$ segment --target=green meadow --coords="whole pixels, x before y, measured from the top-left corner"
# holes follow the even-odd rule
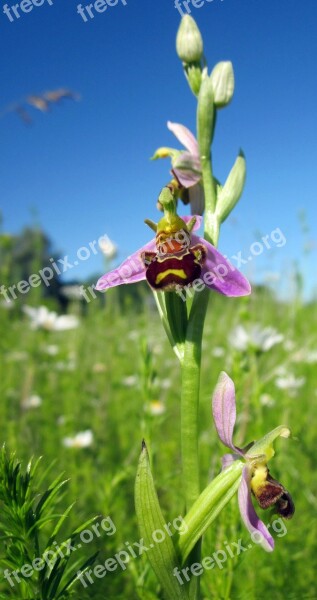
[[[75,301],[68,310],[79,317],[79,325],[72,330],[58,331],[31,328],[29,317],[18,307],[0,308],[1,388],[0,418],[1,444],[5,444],[7,454],[14,452],[24,474],[30,457],[41,458],[31,485],[36,500],[61,473],[67,482],[56,495],[49,518],[40,526],[40,549],[51,534],[57,521],[74,501],[54,541],[59,545],[73,531],[94,517],[108,526],[93,529],[87,524],[84,541],[70,554],[69,569],[99,552],[93,565],[102,564],[130,545],[136,552],[122,569],[119,565],[102,576],[75,582],[71,590],[74,598],[100,600],[151,600],[161,597],[157,582],[149,567],[146,552],[139,554],[139,535],[134,508],[134,480],[143,437],[149,447],[154,478],[165,520],[170,521],[184,514],[180,454],[180,373],[178,361],[168,343],[150,292],[145,285],[139,284],[124,292],[119,288],[107,292],[104,306],[97,300],[91,300],[84,315]],[[205,570],[202,579],[202,598],[253,600],[268,598],[295,600],[317,598],[316,579],[316,517],[317,499],[316,464],[317,338],[317,303],[304,304],[300,301],[280,302],[266,287],[255,289],[250,297],[239,299],[223,298],[212,292],[206,322],[203,346],[202,382],[200,412],[200,458],[202,487],[221,470],[221,457],[226,451],[217,438],[211,415],[211,395],[221,370],[225,370],[236,384],[238,418],[234,437],[237,445],[246,445],[280,424],[290,426],[292,438],[276,440],[276,458],[270,463],[271,473],[291,494],[296,508],[294,517],[288,521],[280,519],[274,535],[276,546],[273,553],[267,553],[254,543],[250,549],[250,538],[240,519],[236,494],[204,537],[202,557],[210,556],[219,551],[219,564]],[[25,585],[14,580],[14,587],[3,576],[3,571],[8,565],[6,528],[1,517],[1,598],[46,600],[36,589],[36,572],[27,581],[34,581],[33,596]],[[243,349],[236,348],[237,325],[248,331],[254,326],[274,328],[280,339],[266,351],[251,342]],[[256,508],[264,523],[275,522],[276,516]],[[21,539],[26,540],[29,533],[21,526]]]

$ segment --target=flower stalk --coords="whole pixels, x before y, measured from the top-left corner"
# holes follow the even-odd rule
[[[181,423],[182,456],[183,464],[183,475],[185,487],[186,506],[188,510],[198,497],[200,491],[199,474],[198,441],[199,432],[198,424],[201,360],[201,349],[204,325],[209,299],[208,289],[195,293],[189,316],[182,365]],[[216,205],[216,193],[212,173],[210,148],[213,136],[215,116],[213,105],[213,92],[210,80],[206,78],[202,83],[199,94],[197,112],[198,145],[202,170],[202,176],[205,199],[205,239],[214,244],[218,240],[219,232],[219,227],[214,217]]]
[[[182,362],[181,418],[181,446],[183,470],[183,478],[185,489],[185,500],[186,508],[189,509],[200,494],[198,441],[199,433],[198,413],[199,405],[200,381],[201,355],[201,346],[203,331],[203,327],[209,299],[209,293],[207,289],[200,292],[196,292],[190,312],[184,345],[184,354]]]
[[[191,508],[200,525],[203,521],[195,504],[200,492],[199,472],[200,474],[198,441],[199,437],[199,408],[202,344],[204,326],[209,300],[209,293],[207,289],[200,292],[196,292],[189,316],[182,369],[181,420],[181,430],[183,474],[187,510]],[[202,172],[202,179],[205,201],[205,223],[204,238],[216,247],[218,241],[219,233],[219,223],[214,217],[216,206],[216,191],[212,171],[210,148],[214,132],[215,116],[213,101],[213,91],[211,81],[207,77],[201,84],[198,99],[197,120],[198,143]],[[201,552],[201,545],[199,541],[202,534],[200,530],[192,545],[184,549],[184,558],[188,556],[188,549],[193,550],[193,559],[199,563]],[[199,598],[199,580],[193,580],[189,590],[190,598],[194,600]]]

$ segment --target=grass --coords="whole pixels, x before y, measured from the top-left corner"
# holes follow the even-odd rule
[[[66,332],[49,332],[30,329],[28,321],[18,310],[13,313],[0,308],[2,374],[0,379],[1,399],[0,409],[1,441],[26,465],[31,456],[42,457],[42,473],[52,463],[50,472],[44,476],[44,487],[62,472],[69,481],[58,508],[61,513],[72,502],[77,501],[63,525],[63,537],[95,515],[100,519],[110,516],[117,530],[111,536],[104,532],[76,551],[84,559],[100,550],[96,563],[102,563],[139,538],[134,510],[134,481],[142,437],[146,438],[151,450],[153,470],[162,508],[168,521],[183,514],[179,417],[180,373],[177,360],[169,346],[150,296],[145,293],[135,302],[132,296],[120,299],[115,291],[109,295],[104,309],[95,301],[90,303],[78,329]],[[315,570],[317,552],[315,535],[317,498],[315,438],[317,422],[316,410],[317,392],[316,362],[307,362],[306,350],[317,348],[317,304],[279,303],[266,290],[258,290],[248,299],[230,299],[212,295],[205,328],[200,416],[201,420],[200,456],[202,486],[220,470],[220,459],[225,450],[216,437],[211,417],[211,395],[220,371],[225,369],[235,381],[239,419],[235,434],[236,444],[245,444],[261,436],[283,422],[292,429],[293,439],[277,441],[277,451],[270,473],[291,492],[296,506],[295,515],[276,536],[276,550],[269,555],[256,546],[227,559],[221,566],[205,571],[203,579],[203,598],[253,600],[260,600],[273,594],[278,599],[317,598]],[[161,598],[144,554],[130,561],[126,569],[107,573],[85,589],[79,581],[74,597],[100,599],[145,599]],[[209,556],[240,539],[244,547],[251,541],[241,522],[235,496],[205,537],[202,556]],[[264,354],[251,350],[242,353],[230,348],[227,334],[239,323],[274,327],[285,336],[283,341]],[[275,384],[276,370],[282,367],[304,381],[297,390],[279,389]],[[88,428],[93,432],[93,444],[86,448],[67,448],[62,440]],[[1,580],[0,591],[4,597],[21,598],[21,590]],[[152,401],[162,401],[166,411],[160,415],[151,414]],[[37,394],[41,399],[40,406],[27,408],[28,398]],[[273,516],[259,510],[266,524]]]

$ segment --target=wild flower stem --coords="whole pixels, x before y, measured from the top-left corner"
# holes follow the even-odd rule
[[[205,199],[204,233],[204,238],[215,246],[218,244],[220,225],[215,213],[217,196],[215,183],[212,172],[211,157],[209,156],[201,156],[202,171],[202,175]]]
[[[181,406],[181,437],[183,468],[183,473],[185,489],[186,509],[188,510],[200,494],[199,471],[198,442],[198,415],[200,384],[201,352],[201,346],[204,323],[209,297],[209,290],[204,290],[195,294],[190,312],[189,319],[184,347],[184,357],[182,363],[182,383]]]
[[[181,423],[181,438],[183,469],[183,477],[185,489],[186,506],[187,512],[198,497],[200,492],[200,476],[198,443],[199,435],[199,405],[202,341],[204,326],[210,293],[207,288],[195,294],[189,316],[182,365]],[[219,222],[215,216],[216,202],[217,198],[215,182],[213,177],[210,152],[201,156],[202,177],[205,199],[205,226],[204,237],[214,245],[217,245],[219,236]],[[191,582],[189,588],[189,596],[191,600],[199,600],[199,577],[194,577]],[[199,562],[201,551],[201,545],[198,541],[191,554],[189,562]],[[198,142],[201,151],[201,143],[199,133],[200,129],[198,125]],[[197,117],[199,120],[199,103],[198,105]]]
[[[191,308],[184,347],[184,356],[182,364],[181,422],[181,440],[183,471],[183,478],[185,490],[186,511],[188,511],[200,494],[200,476],[198,443],[199,435],[199,404],[202,337],[210,290],[206,289],[201,292],[196,291]],[[189,585],[189,599],[194,600],[199,599],[199,577],[193,577]],[[201,545],[200,540],[193,549],[189,557],[189,565],[199,561],[201,554]]]

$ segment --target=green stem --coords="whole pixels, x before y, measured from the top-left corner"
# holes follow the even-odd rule
[[[185,487],[186,509],[189,510],[200,494],[198,441],[199,437],[199,403],[202,341],[204,325],[210,293],[206,288],[201,292],[196,292],[193,301],[189,316],[182,365],[181,425],[181,439],[184,483]],[[206,143],[200,137],[205,135],[205,131],[199,122],[201,111],[198,104],[198,139],[200,150],[202,170],[202,176],[205,199],[205,238],[216,246],[219,235],[219,223],[215,216],[216,202],[217,198],[215,182],[212,173],[210,150],[203,155],[202,148]],[[192,578],[189,588],[189,599],[194,600],[199,600],[199,578]],[[193,549],[189,557],[190,563],[199,562],[201,554],[201,542],[199,541]]]
[[[215,212],[216,204],[216,191],[213,178],[211,162],[211,156],[210,154],[206,156],[201,156],[202,173],[203,183],[205,198],[205,219],[209,216]]]
[[[201,357],[201,349],[204,323],[208,305],[209,295],[209,290],[205,288],[202,292],[196,292],[193,301],[189,316],[182,363],[182,395],[181,418],[181,437],[184,483],[185,487],[186,508],[187,511],[200,494],[199,475],[198,436],[198,418],[200,383]],[[197,110],[197,122],[198,140],[202,170],[202,177],[205,199],[205,238],[215,244],[218,242],[219,224],[215,217],[216,199],[217,199],[215,183],[212,172],[210,147],[215,116],[212,105],[209,101],[210,92],[208,81],[205,86],[206,90],[199,98]]]
[[[201,346],[205,316],[207,309],[209,297],[209,290],[206,289],[201,292],[196,292],[190,312],[189,319],[184,347],[184,357],[182,363],[182,383],[181,406],[181,438],[183,469],[183,475],[185,487],[185,491],[186,509],[188,510],[198,497],[200,493],[199,470],[198,443],[198,415],[200,384],[201,350]]]
[[[205,289],[201,292],[196,292],[191,307],[184,346],[184,355],[182,365],[181,423],[181,443],[186,506],[187,511],[199,497],[200,491],[200,477],[198,444],[199,432],[199,404],[202,338],[205,318],[209,299],[209,290]],[[190,600],[198,600],[200,587],[200,577],[193,577],[190,582],[188,591]],[[189,565],[200,561],[201,553],[201,542],[199,539],[188,558]]]
[[[209,298],[209,290],[205,289],[201,292],[196,292],[190,312],[184,347],[184,357],[182,363],[181,424],[181,439],[183,470],[183,477],[185,488],[186,509],[189,509],[197,499],[200,493],[200,475],[198,446],[199,430],[199,404],[202,338],[205,319]],[[193,577],[190,582],[188,591],[190,600],[199,600],[200,582],[199,577]],[[200,561],[201,553],[201,541],[198,541],[188,559],[190,565]]]
[[[204,238],[215,246],[217,246],[219,237],[220,224],[215,212],[217,197],[215,183],[213,178],[211,160],[211,156],[201,157],[203,183],[205,198],[205,225]]]

